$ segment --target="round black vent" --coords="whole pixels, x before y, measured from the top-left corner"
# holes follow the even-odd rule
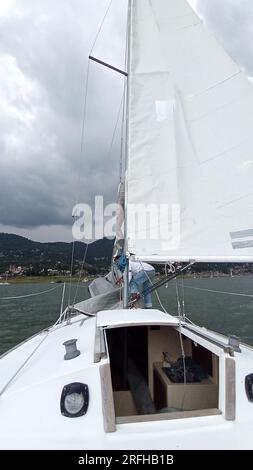
[[[251,402],[253,402],[253,374],[250,374],[245,377],[245,388],[248,399]]]
[[[77,383],[72,383],[65,386],[64,387],[62,392],[60,404],[62,416],[63,415],[70,418],[79,417],[85,415],[87,411],[89,402],[89,390],[87,384]]]

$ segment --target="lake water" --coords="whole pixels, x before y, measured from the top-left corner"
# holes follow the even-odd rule
[[[184,290],[185,310],[187,317],[197,324],[225,334],[235,334],[241,337],[243,342],[253,345],[253,276],[232,277],[184,279],[183,287],[181,279],[177,281],[179,294],[182,301]],[[32,335],[49,326],[56,321],[59,315],[62,295],[63,284],[13,284],[11,285],[0,285],[0,354]],[[162,287],[159,291],[160,298],[167,311],[173,314],[177,314],[176,280],[168,284],[168,288]],[[71,301],[76,296],[76,301],[82,300],[88,297],[88,285],[82,282],[78,289],[76,284],[72,284],[71,295]],[[5,297],[12,297],[26,295],[48,290],[52,290],[46,294],[20,299],[4,300]],[[69,298],[69,285],[67,285],[65,299]],[[154,294],[154,307],[159,305]],[[222,293],[209,292],[208,290],[226,292]],[[243,294],[238,296],[230,294]]]

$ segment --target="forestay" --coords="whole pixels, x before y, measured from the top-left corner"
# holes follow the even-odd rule
[[[126,234],[128,241],[128,249],[141,259],[149,260],[244,261],[253,261],[253,87],[241,70],[223,50],[185,0],[131,0],[129,52],[128,155],[126,186],[126,205],[127,213]]]

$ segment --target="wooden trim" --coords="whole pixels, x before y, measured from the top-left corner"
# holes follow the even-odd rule
[[[226,358],[225,361],[225,419],[233,422],[236,418],[236,375],[235,360],[231,358]]]
[[[102,358],[106,356],[106,349],[104,337],[104,331],[98,328],[96,328],[94,345],[94,363],[96,363],[100,362]]]
[[[96,363],[100,362],[101,358],[101,340],[100,331],[97,327],[95,333],[95,339],[94,356],[94,363]]]
[[[110,368],[110,364],[105,364],[100,367],[101,390],[102,398],[103,419],[104,421],[104,431],[107,433],[116,432],[115,413],[114,402],[113,398],[112,385]]]
[[[119,424],[133,423],[148,422],[159,421],[170,420],[190,418],[210,416],[217,415],[222,415],[221,411],[217,409],[208,409],[204,410],[200,410],[186,411],[179,412],[163,413],[148,415],[142,415],[123,417],[119,417],[116,419],[116,423]]]

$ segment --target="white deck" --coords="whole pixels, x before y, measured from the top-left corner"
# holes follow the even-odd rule
[[[100,379],[99,368],[102,364],[94,364],[95,318],[88,319],[81,315],[73,319],[69,325],[65,323],[39,335],[26,342],[3,357],[0,361],[0,386],[1,390],[43,339],[42,344],[0,397],[0,415],[2,425],[0,431],[0,449],[6,449],[62,449],[83,448],[87,431],[91,435],[99,433],[104,434],[102,408],[100,390]],[[62,416],[60,409],[60,400],[63,387],[71,382],[79,382],[88,384],[90,395],[90,401],[87,415],[82,418],[70,419]],[[65,349],[63,342],[77,337],[77,346],[81,354],[73,360],[64,360]]]
[[[0,397],[0,449],[7,449],[171,449],[252,449],[253,404],[248,401],[244,387],[244,376],[253,372],[253,352],[251,348],[242,347],[242,353],[235,353],[236,369],[236,421],[226,421],[224,414],[224,388],[222,384],[219,400],[220,415],[171,420],[120,424],[116,424],[116,432],[106,433],[104,429],[103,404],[101,385],[100,368],[109,362],[109,358],[103,358],[98,362],[94,362],[96,318],[86,318],[81,315],[72,320],[70,324],[65,323],[40,334],[9,353],[0,360],[0,386],[1,390],[43,339],[42,344]],[[97,326],[122,327],[129,325],[150,325],[161,324],[176,327],[179,319],[158,311],[133,309],[126,311],[106,311],[98,313]],[[62,416],[60,409],[60,400],[63,387],[72,382],[80,382],[88,385],[90,398],[87,414],[81,417],[72,419]],[[69,361],[64,360],[65,347],[61,343],[77,337],[77,346],[81,353],[79,357]],[[223,378],[225,358],[229,356],[220,349],[220,382]],[[199,328],[199,331],[209,333],[215,339],[222,339],[219,335]],[[185,330],[185,334],[197,340],[197,334]],[[200,343],[209,348],[208,340],[201,339]]]
[[[16,377],[10,384],[4,394],[5,397],[15,391],[28,387],[32,384],[40,383],[76,372],[92,366],[94,357],[95,319],[88,320],[83,316],[78,316],[72,320],[70,325],[63,324],[53,328],[47,332],[43,332],[34,337],[12,351],[1,359],[0,392],[5,385],[33,351],[41,343],[37,350],[28,362]],[[66,340],[77,338],[77,347],[81,353],[75,360],[69,361],[64,361],[65,348],[63,344]]]

